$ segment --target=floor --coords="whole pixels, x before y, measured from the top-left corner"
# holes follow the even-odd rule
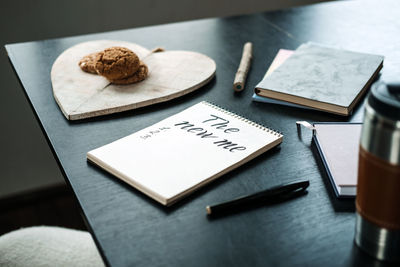
[[[80,213],[80,209],[70,189],[65,185],[43,189],[4,199],[0,199],[0,235],[23,227],[43,225],[52,226],[58,226],[82,230],[87,230]]]

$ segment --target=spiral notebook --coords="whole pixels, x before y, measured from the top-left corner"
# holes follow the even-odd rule
[[[283,135],[275,131],[207,102],[203,101],[144,129],[116,141],[88,152],[87,159],[102,168],[164,205],[170,205],[210,182],[265,152],[282,142]]]

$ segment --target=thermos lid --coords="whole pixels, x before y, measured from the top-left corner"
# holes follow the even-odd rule
[[[370,94],[368,100],[369,105],[377,112],[384,116],[394,120],[400,121],[400,82],[393,82],[387,83],[379,81],[372,85]]]

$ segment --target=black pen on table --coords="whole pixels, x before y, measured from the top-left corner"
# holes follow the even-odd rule
[[[236,199],[215,205],[207,206],[206,209],[208,215],[215,215],[223,213],[232,212],[241,209],[245,208],[250,207],[256,204],[259,204],[270,201],[277,201],[284,200],[288,198],[300,195],[299,193],[304,192],[309,185],[309,180],[304,180],[281,185],[266,189],[256,193],[249,195],[240,197]]]

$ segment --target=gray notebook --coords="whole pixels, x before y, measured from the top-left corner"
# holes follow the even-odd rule
[[[296,104],[314,108],[320,110],[346,116],[350,114],[355,105],[367,90],[372,82],[379,72],[383,64],[383,56],[349,51],[319,45],[312,43],[308,43],[302,45],[281,65],[269,75],[265,77],[256,87],[255,92],[257,95]]]

